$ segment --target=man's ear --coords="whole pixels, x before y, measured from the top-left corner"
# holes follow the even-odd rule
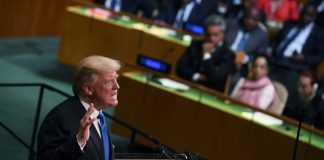
[[[88,84],[83,84],[83,92],[85,96],[91,96],[93,94],[93,90],[91,86]]]

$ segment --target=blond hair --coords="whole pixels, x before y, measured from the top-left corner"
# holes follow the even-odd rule
[[[73,86],[73,93],[76,95],[82,95],[83,89],[83,85],[86,83],[91,83],[92,81],[92,76],[95,75],[101,74],[104,72],[109,72],[118,71],[121,67],[120,62],[116,60],[102,56],[97,55],[93,55],[85,58],[80,61],[77,68],[74,79]]]

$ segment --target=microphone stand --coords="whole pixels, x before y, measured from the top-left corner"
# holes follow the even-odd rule
[[[298,128],[296,137],[295,142],[293,156],[293,160],[296,160],[296,155],[298,147],[298,145],[300,134],[302,119],[301,112],[300,115],[298,122]]]
[[[296,111],[298,115],[298,126],[297,133],[295,141],[293,156],[293,160],[296,160],[296,156],[298,148],[299,136],[300,138],[301,125],[306,116],[306,108],[309,107],[310,101],[306,101],[305,103],[300,103],[300,107],[299,105]]]

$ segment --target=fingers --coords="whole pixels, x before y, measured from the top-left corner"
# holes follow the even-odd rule
[[[89,129],[91,125],[96,119],[95,117],[93,118],[91,118],[91,114],[95,111],[93,102],[91,103],[88,109],[84,115],[80,122],[80,127],[77,134],[77,139],[79,143],[79,144],[84,145],[87,141],[88,140],[90,135],[90,131]]]
[[[94,112],[94,104],[92,103],[90,103],[90,105],[87,111],[84,116],[85,117],[89,119],[91,119],[90,115]]]
[[[91,103],[88,109],[81,120],[80,124],[82,128],[89,128],[91,124],[95,121],[96,118],[91,118],[91,115],[94,111],[94,105],[95,104]]]

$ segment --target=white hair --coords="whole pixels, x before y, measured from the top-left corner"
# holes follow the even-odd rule
[[[73,91],[75,95],[82,95],[83,87],[84,84],[87,83],[92,82],[92,76],[96,74],[100,74],[104,72],[109,72],[118,71],[121,67],[120,62],[116,60],[102,56],[97,55],[93,55],[85,58],[80,61],[77,68],[75,75],[73,86]]]

